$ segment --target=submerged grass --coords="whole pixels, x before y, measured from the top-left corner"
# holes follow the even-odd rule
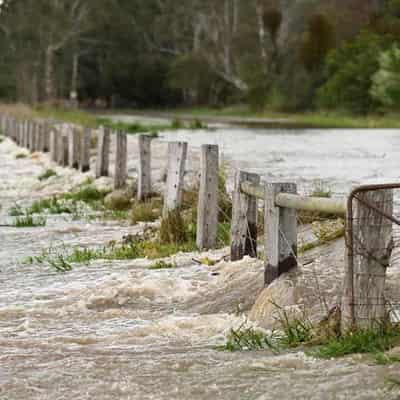
[[[309,354],[315,357],[324,359],[337,358],[356,353],[368,353],[375,354],[384,352],[400,344],[400,328],[396,325],[391,326],[387,326],[375,329],[359,329],[332,340],[312,351]]]
[[[40,181],[44,181],[49,179],[50,178],[54,176],[57,176],[57,173],[52,169],[48,169],[38,176],[38,180]]]
[[[14,226],[18,228],[31,227],[41,227],[45,226],[47,222],[46,218],[41,216],[35,217],[30,214],[26,214],[26,215],[16,217],[16,218],[14,222]]]

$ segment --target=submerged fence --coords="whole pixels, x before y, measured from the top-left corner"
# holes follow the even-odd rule
[[[400,225],[400,220],[394,216],[393,190],[400,188],[400,184],[365,186],[355,189],[347,199],[337,199],[300,196],[295,183],[270,183],[262,184],[260,175],[239,170],[235,175],[234,191],[232,197],[232,217],[230,228],[230,255],[232,261],[242,260],[244,256],[257,257],[259,208],[259,201],[263,201],[264,221],[265,284],[269,285],[281,275],[298,267],[298,212],[320,212],[344,218],[346,229],[346,252],[345,275],[342,302],[342,323],[345,328],[364,327],[386,320],[391,307],[400,305],[388,305],[385,296],[385,281],[393,246],[393,224]],[[74,168],[85,172],[90,170],[90,151],[92,135],[91,130],[65,124],[58,124],[45,121],[25,121],[2,115],[0,119],[0,129],[10,138],[19,145],[32,151],[49,152],[52,160],[62,166]],[[201,250],[212,249],[217,245],[220,213],[225,211],[219,205],[220,198],[224,193],[219,186],[219,150],[217,145],[203,145],[201,149],[200,166],[200,181],[197,205],[196,245]],[[180,211],[183,200],[183,188],[188,146],[186,142],[169,142],[168,147],[168,163],[166,184],[164,194],[163,219],[171,212]],[[151,168],[151,150],[152,136],[138,135],[139,159],[137,200],[144,201],[152,195]],[[113,176],[115,189],[124,188],[127,180],[127,133],[118,130],[115,134],[116,146],[115,170]],[[97,155],[95,167],[95,177],[110,176],[110,147],[112,131],[108,128],[100,128],[97,134]]]

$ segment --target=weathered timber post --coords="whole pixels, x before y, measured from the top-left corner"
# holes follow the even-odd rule
[[[39,145],[39,136],[38,125],[36,121],[33,121],[32,124],[33,140],[32,147],[31,151],[34,152],[38,151]]]
[[[265,251],[266,255],[265,268],[265,284],[268,285],[276,279],[282,274],[291,270],[297,267],[297,210],[276,206],[275,201],[277,194],[282,193],[289,193],[296,194],[297,190],[296,184],[292,183],[272,183],[266,185],[265,192]]]
[[[96,167],[96,178],[104,176],[109,176],[109,165],[110,147],[111,135],[109,127],[100,127],[98,134],[97,152]]]
[[[153,139],[151,136],[145,135],[140,135],[138,139],[139,145],[139,157],[138,180],[138,185],[137,198],[139,201],[143,201],[150,196],[151,192],[151,143]]]
[[[23,146],[23,138],[24,124],[23,120],[20,120],[18,124],[18,142],[19,146]]]
[[[219,210],[218,205],[218,200],[219,196],[218,189],[219,163],[219,149],[217,145],[201,145],[201,160],[200,185],[198,203],[196,245],[201,250],[207,250],[215,247],[217,241],[218,219]]]
[[[42,131],[43,139],[42,146],[43,144],[42,151],[45,153],[49,152],[50,148],[50,126],[48,122],[46,121],[45,120],[42,124]]]
[[[65,126],[63,125],[61,125],[58,131],[58,135],[56,145],[57,143],[57,162],[60,166],[64,166],[65,161],[64,159],[65,155],[64,146],[64,142],[63,138],[64,136]]]
[[[50,134],[50,156],[52,161],[57,162],[58,158],[58,153],[57,155],[58,149],[58,141],[59,133],[55,126],[54,125],[51,129]]]
[[[81,134],[81,146],[80,151],[81,149],[80,158],[80,168],[81,172],[86,172],[90,170],[90,157],[91,137],[91,133],[92,133],[90,128],[84,128]]]
[[[127,134],[119,130],[116,134],[116,153],[115,164],[114,187],[116,189],[120,189],[125,187],[127,178]]]
[[[393,216],[393,191],[386,189],[358,192],[352,200],[352,211],[348,210],[348,214],[346,234],[346,242],[347,260],[345,269],[344,292],[342,300],[342,331],[346,332],[350,329],[359,328],[363,329],[380,327],[388,318],[384,293],[385,289],[386,270],[389,266],[393,243],[392,221],[382,214]]]
[[[28,122],[26,119],[23,123],[23,139],[22,146],[27,149],[29,146],[29,135],[28,126]]]
[[[44,148],[44,132],[43,125],[42,121],[38,121],[36,125],[37,135],[37,151],[43,152]]]
[[[231,261],[236,261],[240,260],[247,255],[254,258],[257,258],[257,216],[258,210],[256,197],[249,196],[241,191],[241,184],[247,181],[256,184],[260,184],[260,176],[257,174],[241,171],[237,171],[235,178],[235,184],[233,196],[231,234]]]
[[[78,130],[74,126],[70,125],[69,124],[68,131],[68,166],[75,169],[79,169],[80,149],[80,135]]]
[[[168,169],[163,211],[163,217],[167,217],[170,211],[176,210],[180,208],[182,201],[183,186],[188,144],[185,142],[170,142],[168,145]]]

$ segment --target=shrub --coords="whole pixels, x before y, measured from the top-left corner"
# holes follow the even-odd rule
[[[379,56],[381,52],[387,45],[383,37],[369,32],[362,32],[354,41],[348,42],[332,52],[328,55],[326,68],[327,82],[318,90],[318,104],[323,107],[336,109],[339,108],[358,113],[366,113],[372,111],[377,108],[378,102],[371,96],[372,78],[379,68]]]
[[[40,175],[38,176],[38,180],[41,181],[47,180],[48,179],[53,176],[57,176],[57,173],[52,169],[48,169]]]
[[[396,44],[390,49],[380,54],[379,61],[379,71],[375,73],[372,79],[373,84],[370,91],[371,96],[382,104],[387,108],[398,108],[400,105],[400,49]]]

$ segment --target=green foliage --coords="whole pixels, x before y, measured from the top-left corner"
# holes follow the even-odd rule
[[[49,179],[50,177],[57,176],[57,173],[52,169],[47,169],[47,170],[38,176],[38,180],[41,181],[43,181]]]
[[[369,32],[363,32],[354,40],[346,43],[328,55],[326,69],[327,81],[319,91],[318,96],[319,103],[322,107],[347,110],[358,113],[367,113],[376,109],[378,104],[376,100],[371,96],[372,78],[379,68],[379,56],[381,52],[387,45],[383,37]]]
[[[388,50],[382,53],[379,58],[379,63],[380,67],[378,72],[376,72],[372,79],[374,81],[370,91],[371,96],[382,104],[388,109],[398,109],[400,105],[400,49],[396,44]]]
[[[374,353],[373,357],[376,364],[381,365],[388,365],[396,363],[400,363],[400,356],[392,356],[382,352],[379,352],[375,354]]]

